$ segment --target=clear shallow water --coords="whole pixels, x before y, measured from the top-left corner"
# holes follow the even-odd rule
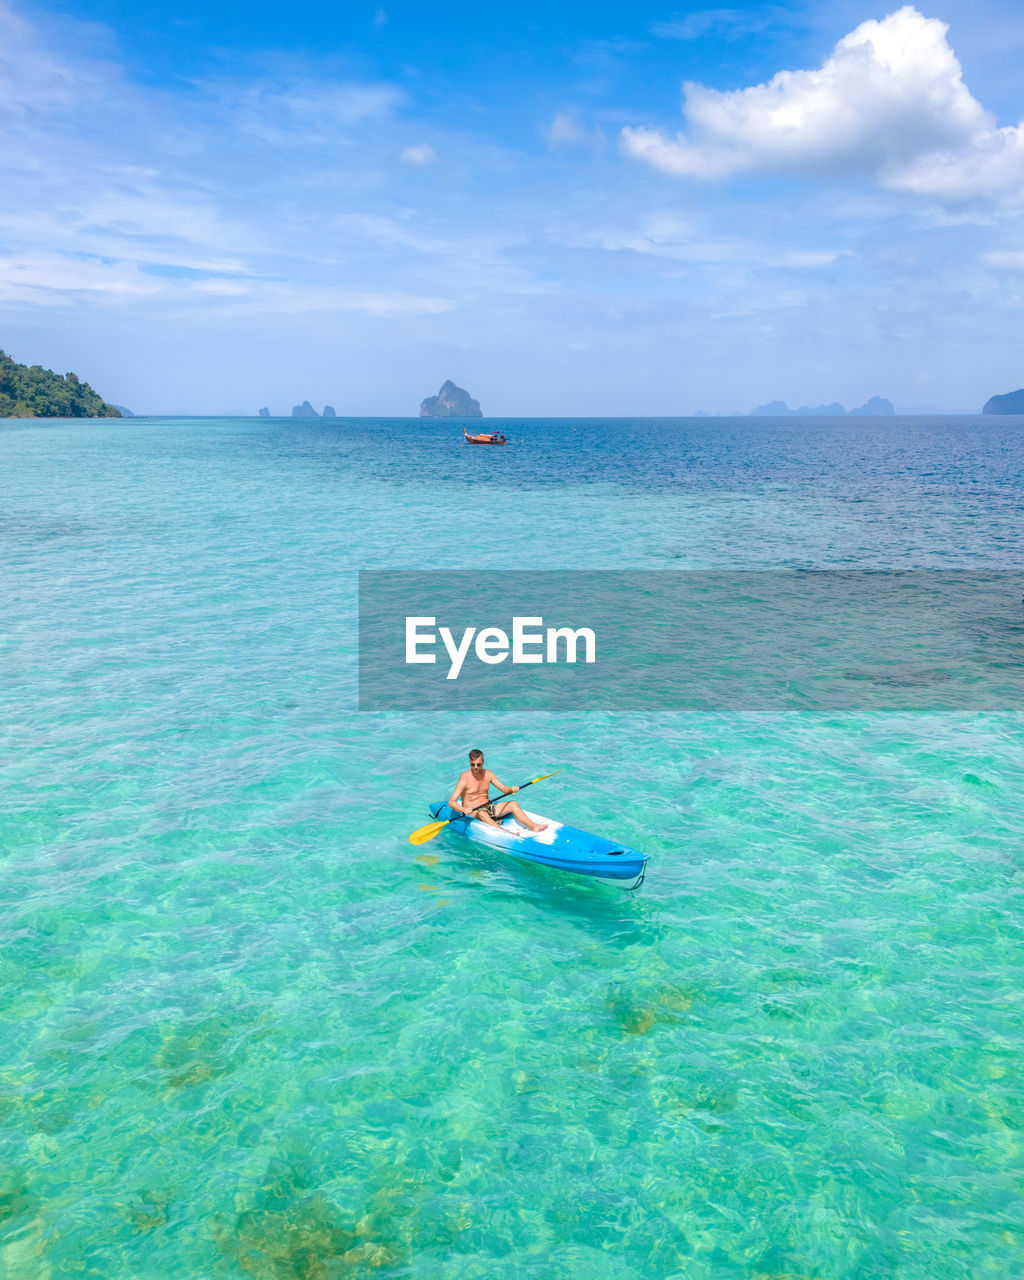
[[[461,450],[445,424],[197,420],[4,425],[0,432],[0,786],[0,1018],[0,1276],[468,1277],[925,1280],[1014,1274],[1024,1245],[1024,999],[1022,720],[1017,707],[973,716],[361,715],[353,711],[356,568],[1024,567],[1019,501],[1024,425],[1018,419],[851,422],[506,423],[507,450]],[[405,842],[478,744],[506,782],[565,767],[532,793],[536,806],[650,851],[650,876],[637,897],[513,862],[447,837],[415,850]]]

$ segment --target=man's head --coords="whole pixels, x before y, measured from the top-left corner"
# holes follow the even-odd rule
[[[475,749],[469,752],[469,760],[470,768],[474,770],[478,770],[483,768],[484,762],[483,752],[477,749]]]

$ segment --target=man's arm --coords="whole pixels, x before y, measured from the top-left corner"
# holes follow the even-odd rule
[[[503,794],[507,795],[516,793],[519,789],[518,786],[508,787],[497,779],[494,774],[488,771],[486,776],[489,783],[493,783]]]
[[[459,812],[465,812],[461,804],[461,797],[464,793],[466,789],[466,774],[461,775],[451,796],[448,802],[449,807]]]

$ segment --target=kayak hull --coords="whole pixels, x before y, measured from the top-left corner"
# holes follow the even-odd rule
[[[431,815],[437,820],[450,820],[451,829],[473,840],[503,851],[524,860],[597,878],[619,881],[637,880],[643,876],[648,858],[647,854],[534,813],[524,810],[533,823],[547,823],[547,830],[534,834],[508,817],[499,828],[454,812],[445,802],[429,805]]]

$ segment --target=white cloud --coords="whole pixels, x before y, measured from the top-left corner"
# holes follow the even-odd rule
[[[549,126],[543,132],[549,144],[553,146],[561,144],[571,144],[583,141],[586,135],[574,112],[558,112],[553,118]]]
[[[437,162],[439,158],[434,148],[428,144],[420,144],[407,147],[401,151],[398,158],[401,162],[417,166],[424,166]]]
[[[725,93],[690,82],[684,86],[688,132],[670,137],[648,128],[626,128],[622,135],[624,150],[666,172],[701,179],[714,179],[745,171],[827,176],[844,174],[864,176],[885,188],[955,201],[979,197],[1013,201],[1024,197],[1024,125],[1000,128],[963,83],[961,67],[946,38],[947,25],[906,6],[879,21],[866,21],[841,40],[819,70],[781,71],[767,83]]]

